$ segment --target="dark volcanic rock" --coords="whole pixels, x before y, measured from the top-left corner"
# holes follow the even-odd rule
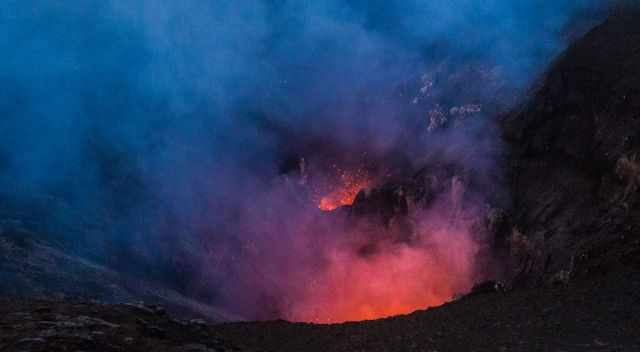
[[[148,301],[163,304],[171,311],[191,316],[205,316],[214,320],[223,321],[235,319],[218,308],[207,305],[160,284],[137,278],[73,253],[63,247],[56,246],[42,239],[38,239],[38,234],[26,229],[20,221],[0,221],[0,296],[5,297],[25,297],[49,299],[55,298],[96,299],[113,303],[132,301],[142,298]],[[137,304],[132,306],[151,314],[163,315],[164,308],[157,306],[145,306]]]
[[[29,302],[0,299],[0,351],[7,351],[184,351],[201,352],[222,351],[244,351],[237,344],[227,342],[205,322],[197,326],[176,321],[163,314],[150,313],[139,307],[154,308],[136,304],[109,305],[84,302],[60,301],[33,301]]]
[[[493,281],[485,281],[487,282],[482,282],[475,285],[473,287],[471,291],[467,296],[473,296],[485,294],[498,292],[502,290],[501,284],[497,282]]]
[[[573,45],[558,59],[545,76],[529,101],[517,112],[504,120],[505,135],[513,150],[511,171],[517,231],[539,252],[526,269],[529,283],[540,282],[540,276],[552,276],[563,270],[579,274],[606,271],[619,264],[620,250],[629,247],[638,236],[640,213],[637,188],[639,164],[633,159],[640,151],[640,16],[637,10],[627,9],[617,13]]]
[[[249,323],[210,324],[200,321],[184,322],[175,320],[165,315],[152,314],[128,305],[114,305],[67,301],[21,301],[0,299],[0,351],[176,351],[191,352],[232,351],[446,351],[637,351],[640,347],[640,310],[637,303],[640,299],[640,272],[626,271],[600,277],[596,280],[542,288],[508,291],[498,294],[479,294],[466,297],[441,307],[381,320],[330,325],[296,324],[280,321]],[[155,327],[167,333],[161,334],[149,333],[144,327]]]

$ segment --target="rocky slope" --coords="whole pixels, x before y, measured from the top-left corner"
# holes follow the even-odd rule
[[[0,351],[170,351],[193,352],[240,351],[238,347],[222,339],[221,335],[210,328],[201,320],[177,320],[170,318],[162,307],[137,304],[107,305],[96,303],[65,301],[16,301],[0,300]]]
[[[640,23],[637,11],[628,10],[614,15],[569,48],[548,71],[529,101],[519,111],[504,119],[505,135],[513,151],[511,162],[516,229],[525,236],[534,250],[527,268],[521,268],[532,275],[524,275],[530,283],[563,270],[578,275],[588,275],[596,271],[603,273],[619,266],[632,265],[638,269],[638,232],[640,209],[638,205],[638,163],[633,159],[640,149]]]
[[[225,321],[238,319],[218,308],[205,304],[172,289],[161,283],[157,283],[147,279],[142,279],[137,275],[113,269],[103,264],[76,254],[63,245],[56,245],[55,241],[40,238],[28,229],[29,225],[17,220],[0,221],[0,297],[27,297],[45,299],[62,299],[71,298],[75,299],[96,300],[107,302],[125,302],[143,299],[147,302],[161,304],[174,313],[207,318],[214,321]]]
[[[506,292],[498,292],[466,297],[438,308],[417,312],[410,315],[375,321],[324,326],[278,322],[228,324],[217,326],[216,330],[230,340],[272,351],[552,351],[634,351],[640,349],[640,338],[637,333],[640,326],[637,303],[640,298],[638,291],[640,282],[638,272],[610,276],[604,280],[576,283],[570,285]]]
[[[137,304],[117,305],[63,301],[0,301],[0,351],[181,351],[188,352],[242,351],[551,351],[637,351],[640,347],[640,308],[640,275],[635,271],[617,273],[597,280],[576,282],[560,286],[474,295],[437,308],[382,320],[332,325],[293,324],[283,321],[211,325],[198,320],[175,320],[166,315],[160,307]]]

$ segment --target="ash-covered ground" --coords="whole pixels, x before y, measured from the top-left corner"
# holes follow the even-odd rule
[[[637,271],[626,271],[561,286],[474,295],[440,307],[383,320],[333,325],[294,324],[283,321],[213,325],[191,319],[173,319],[156,307],[137,304],[117,305],[69,301],[2,301],[0,324],[0,348],[6,351],[73,351],[77,350],[108,351],[226,351],[539,351],[636,351],[640,348],[638,308],[640,281]]]

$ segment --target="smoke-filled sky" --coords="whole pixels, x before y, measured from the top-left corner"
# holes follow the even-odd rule
[[[300,208],[279,182],[286,158],[305,156],[321,175],[330,180],[321,170],[327,159],[345,162],[347,168],[367,162],[387,163],[389,153],[415,167],[435,150],[450,151],[450,144],[474,142],[465,135],[433,137],[433,142],[414,142],[416,117],[426,116],[428,106],[409,104],[431,72],[459,73],[472,64],[500,74],[501,96],[517,95],[566,44],[566,36],[581,17],[598,9],[597,1],[413,0],[392,2],[379,0],[263,1],[90,1],[4,0],[0,7],[0,188],[3,198],[38,209],[48,235],[63,239],[75,249],[125,270],[143,270],[187,293],[252,318],[282,315],[293,319],[314,320],[308,312],[299,313],[301,307],[285,308],[273,299],[294,292],[288,300],[325,302],[329,294],[317,299],[308,298],[309,276],[333,275],[333,281],[347,280],[348,273],[323,268],[340,266],[346,256],[331,239],[309,250],[309,242],[337,228],[317,220],[314,211]],[[493,88],[441,92],[439,98],[451,105],[491,101]],[[438,258],[394,247],[414,259],[397,265]],[[362,271],[383,267],[373,262],[348,262]],[[455,242],[462,253],[473,253],[475,244],[466,240]],[[466,263],[449,264],[460,275],[471,270]],[[481,157],[481,168],[494,168],[491,155]],[[443,240],[438,230],[428,237],[439,244]],[[433,263],[404,271],[413,275]],[[97,224],[101,231],[86,232],[82,229]],[[376,172],[396,166],[376,165]],[[438,217],[430,210],[421,219]],[[473,133],[486,133],[481,125]],[[265,272],[251,274],[257,266]]]

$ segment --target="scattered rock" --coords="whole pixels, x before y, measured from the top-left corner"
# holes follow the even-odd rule
[[[17,345],[34,344],[42,344],[46,342],[45,339],[41,338],[24,338],[17,341]]]
[[[554,286],[564,286],[568,285],[571,277],[571,271],[567,270],[560,270],[555,274],[548,280],[548,284]]]
[[[164,339],[167,335],[166,330],[154,325],[151,325],[143,327],[143,334],[148,337],[156,338],[160,339]]]
[[[494,281],[487,281],[474,285],[470,293],[465,296],[473,296],[491,293],[499,292],[503,290],[502,284],[498,282]]]
[[[207,326],[207,322],[205,320],[201,319],[190,319],[192,320],[188,320],[188,324],[190,325],[199,327],[203,327]]]
[[[218,352],[222,350],[210,348],[203,344],[189,344],[187,345],[181,346],[174,349],[172,350],[175,352]]]
[[[51,309],[52,308],[44,306],[46,307],[39,307],[34,310],[34,312],[41,314],[47,313],[51,313]]]
[[[102,327],[112,329],[116,329],[120,327],[120,325],[111,323],[106,321],[102,319],[92,317],[84,316],[79,316],[70,320],[82,326],[91,327],[89,328]]]
[[[151,307],[146,306],[144,303],[140,302],[137,302],[133,303],[126,303],[123,305],[133,308],[140,313],[151,315],[152,315],[156,314],[156,310],[155,310]]]

